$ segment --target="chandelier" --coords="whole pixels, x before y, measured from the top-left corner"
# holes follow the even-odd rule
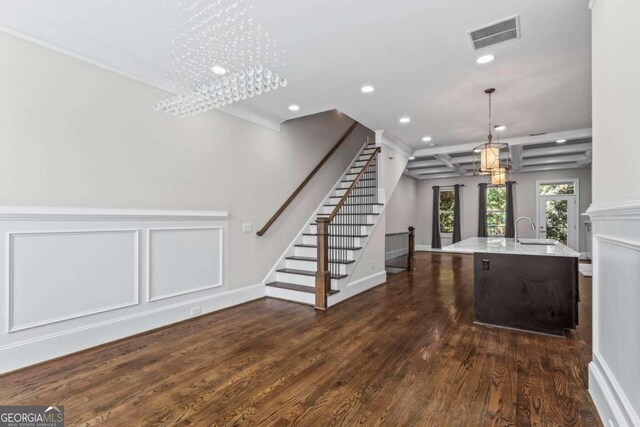
[[[166,6],[177,16],[176,23],[170,30],[172,40],[170,47],[165,49],[166,59],[162,67],[163,80],[167,89],[175,95],[160,100],[154,106],[155,110],[183,117],[190,116],[251,99],[287,86],[288,81],[277,72],[284,71],[284,52],[267,29],[277,27],[278,12],[270,2],[257,2],[253,0],[182,0],[178,2],[167,2]]]
[[[227,105],[256,96],[287,86],[287,79],[258,64],[214,80],[209,84],[201,85],[198,89],[167,98],[157,103],[153,108],[157,111],[161,111],[184,117],[190,116]]]
[[[484,91],[489,97],[488,105],[489,115],[489,133],[487,137],[487,142],[477,147],[473,151],[473,165],[474,169],[473,174],[487,177],[487,181],[494,185],[503,185],[508,180],[511,168],[510,161],[510,152],[508,144],[493,141],[493,136],[491,100],[491,95],[495,92],[495,88],[489,88]]]

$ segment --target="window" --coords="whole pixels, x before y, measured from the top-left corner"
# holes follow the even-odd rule
[[[575,186],[573,182],[569,183],[562,183],[540,184],[539,187],[539,195],[559,195],[574,194]]]
[[[506,190],[505,186],[494,186],[487,188],[486,201],[486,210],[487,232],[489,236],[505,236],[506,212]]]
[[[453,234],[454,212],[454,201],[455,201],[453,189],[441,189],[439,193],[439,208],[440,228],[440,232],[444,234]]]

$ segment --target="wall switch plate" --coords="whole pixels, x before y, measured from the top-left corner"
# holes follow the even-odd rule
[[[249,233],[253,231],[253,224],[251,223],[243,223],[242,226],[242,232],[245,233]]]
[[[490,270],[490,260],[486,259],[483,259],[482,262],[482,270]]]
[[[201,314],[201,308],[200,306],[196,306],[196,307],[191,308],[191,317],[196,316]]]

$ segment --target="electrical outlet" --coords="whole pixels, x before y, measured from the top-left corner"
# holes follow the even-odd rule
[[[249,233],[253,231],[253,224],[251,223],[243,223],[242,226],[242,232],[245,233]]]
[[[191,317],[196,316],[201,314],[201,308],[200,306],[196,306],[196,307],[191,308]]]

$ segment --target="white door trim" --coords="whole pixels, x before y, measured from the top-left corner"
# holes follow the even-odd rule
[[[539,190],[540,186],[541,185],[557,183],[573,183],[574,187],[575,206],[574,213],[575,235],[575,246],[574,250],[578,251],[580,246],[580,229],[579,214],[580,199],[579,197],[580,191],[578,178],[570,178],[566,179],[556,179],[536,180],[536,195],[535,193],[536,200],[536,223],[537,227],[536,232],[537,237],[540,238],[540,227],[541,223],[540,212],[540,202],[541,198]]]

